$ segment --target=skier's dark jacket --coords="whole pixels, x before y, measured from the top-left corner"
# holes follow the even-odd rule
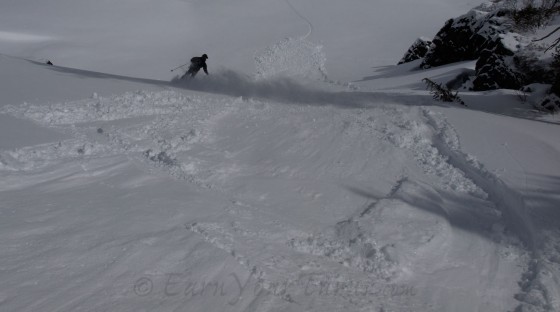
[[[205,53],[203,56],[199,57],[193,57],[191,60],[190,71],[195,73],[199,71],[202,68],[206,74],[208,74],[206,62],[207,57]]]

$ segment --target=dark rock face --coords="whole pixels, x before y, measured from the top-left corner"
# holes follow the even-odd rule
[[[424,58],[420,68],[428,68],[468,60],[477,60],[472,90],[481,91],[503,88],[512,89],[518,89],[523,85],[524,77],[516,67],[513,58],[519,46],[515,44],[517,35],[511,32],[509,18],[504,11],[495,11],[489,12],[478,10],[471,10],[470,12],[460,17],[447,21],[443,28],[437,33],[433,41],[432,46]]]
[[[560,109],[560,60],[555,66],[542,56],[542,51],[536,46],[531,44],[532,39],[515,32],[513,28],[515,24],[511,10],[497,5],[481,5],[460,17],[448,20],[434,38],[430,44],[428,40],[417,40],[409,49],[399,64],[422,58],[420,68],[424,69],[464,61],[477,60],[475,70],[466,71],[451,81],[446,85],[451,89],[459,89],[465,86],[465,82],[472,83],[468,87],[475,91],[482,91],[498,89],[519,89],[523,86],[533,83],[552,84],[551,95],[541,103],[542,107],[550,111]]]
[[[482,52],[476,64],[476,77],[473,82],[473,90],[478,91],[492,90],[501,88],[506,89],[520,89],[522,86],[533,83],[552,84],[555,80],[555,76],[554,72],[548,63],[539,59],[531,49],[520,47],[519,42],[514,39],[520,35],[509,32],[509,39],[504,39],[504,36],[498,36],[494,42],[490,44],[490,48]],[[513,41],[519,44],[509,47],[503,43],[507,41],[510,45]]]
[[[476,77],[473,82],[473,91],[483,91],[503,88],[508,89],[518,89],[522,86],[520,74],[515,71],[510,65],[511,61],[511,57],[496,54],[489,51],[483,54],[477,62],[476,69]]]
[[[514,52],[508,49],[502,42],[499,36],[493,41],[487,43],[488,49],[482,51],[476,64],[475,75],[476,77],[473,82],[473,91],[483,91],[503,88],[508,89],[518,89],[522,87],[523,83],[523,75],[515,68],[513,60]]]
[[[424,38],[418,38],[411,46],[407,51],[403,57],[398,63],[398,65],[406,63],[423,58],[427,53],[432,45],[432,41],[428,39]]]
[[[427,68],[468,60],[474,60],[480,57],[481,52],[489,48],[494,42],[495,38],[499,35],[507,32],[507,27],[504,25],[506,20],[504,13],[498,12],[489,13],[477,10],[471,10],[470,12],[460,17],[448,20],[442,29],[438,32],[433,40],[433,45],[426,55],[421,65],[421,68]]]

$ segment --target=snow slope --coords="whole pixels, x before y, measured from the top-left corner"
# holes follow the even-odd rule
[[[43,90],[45,98],[57,95],[70,101],[22,101],[26,96],[7,89],[1,110],[11,132],[23,134],[16,145],[4,147],[0,153],[2,176],[2,305],[9,310],[154,310],[169,311],[185,307],[190,309],[256,311],[292,310],[335,311],[341,310],[492,311],[511,310],[527,301],[554,308],[557,298],[556,288],[557,226],[546,221],[554,217],[558,198],[545,192],[555,188],[558,142],[538,134],[555,131],[557,125],[497,116],[458,108],[434,107],[429,96],[407,92],[367,93],[325,91],[301,86],[300,97],[284,97],[283,93],[250,97],[205,94],[181,88],[189,86],[154,84],[100,74],[85,76],[81,88],[65,89],[81,75],[73,71],[2,57],[2,65],[47,78],[52,85]],[[481,134],[506,132],[492,139],[508,146],[490,155],[488,146],[476,140]],[[526,185],[521,189],[515,182],[521,166],[535,161],[545,163],[548,171],[525,165]],[[463,121],[466,113],[476,120],[489,120],[473,131]],[[527,160],[522,150],[528,141],[542,151]],[[487,169],[473,155],[481,154],[492,169]],[[32,81],[25,82],[30,90],[42,90]],[[262,85],[255,83],[244,88],[261,91]],[[503,162],[504,152],[517,160]],[[83,99],[71,99],[78,91],[84,94]],[[468,155],[459,141],[468,141]],[[284,79],[267,83],[285,85]],[[122,92],[111,96],[114,87]]]
[[[45,65],[0,55],[0,293],[0,309],[8,311],[514,311],[560,311],[560,229],[558,225],[560,162],[559,120],[532,111],[511,92],[460,93],[469,108],[434,102],[419,81],[426,76],[438,82],[451,79],[473,63],[458,64],[420,72],[410,70],[413,65],[380,67],[371,72],[363,63],[336,70],[337,59],[307,39],[331,29],[317,21],[325,16],[300,13],[313,1],[292,4],[274,1],[308,29],[302,35],[280,40],[255,54],[254,73],[235,70],[234,59],[227,67],[189,82],[167,82]],[[275,6],[271,2],[234,4],[203,2],[173,3],[200,7],[200,20],[227,9],[234,15],[250,4],[260,14]],[[385,2],[387,10],[401,8],[407,2]],[[56,1],[53,8],[72,8],[72,4]],[[26,2],[9,2],[13,9],[23,9]],[[239,24],[250,29],[257,17]],[[356,75],[354,83],[337,80]],[[52,36],[28,31],[28,36]],[[365,42],[357,34],[353,44]],[[352,16],[335,15],[346,22]],[[343,45],[334,35],[327,38]]]

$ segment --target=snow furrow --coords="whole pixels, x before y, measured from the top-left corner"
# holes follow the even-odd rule
[[[555,311],[558,307],[558,302],[553,303],[555,296],[550,295],[546,285],[542,280],[547,280],[550,273],[542,253],[540,245],[543,238],[533,224],[531,216],[525,205],[525,201],[522,195],[513,189],[489,171],[473,157],[462,152],[458,143],[457,135],[453,129],[442,116],[439,116],[425,108],[424,114],[428,122],[436,131],[434,143],[438,150],[449,159],[449,163],[461,170],[481,188],[488,195],[488,199],[492,201],[500,212],[505,224],[505,229],[521,239],[532,255],[525,272],[520,279],[521,293],[515,296],[521,302],[516,311]],[[554,288],[559,286],[554,284]]]

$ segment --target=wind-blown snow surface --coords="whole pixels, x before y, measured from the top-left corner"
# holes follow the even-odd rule
[[[410,71],[415,64],[368,69],[389,55],[396,62],[415,37],[429,34],[416,32],[425,26],[435,32],[440,25],[431,14],[429,22],[411,26],[413,16],[401,19],[405,24],[389,28],[387,12],[419,6],[444,20],[465,11],[455,2],[432,1],[421,5],[407,1],[350,1],[325,5],[323,1],[166,1],[166,6],[147,1],[111,1],[112,11],[106,10],[109,1],[88,2],[87,19],[76,8],[84,8],[81,1],[56,1],[40,9],[33,0],[4,2],[1,12],[0,50],[36,59],[54,54],[64,56],[62,64],[161,79],[167,69],[183,61],[183,55],[212,49],[210,64],[223,64],[226,68],[187,82],[162,82],[45,65],[0,55],[0,311],[514,311],[560,311],[560,230],[559,226],[560,152],[557,118],[545,118],[519,101],[516,92],[460,93],[470,108],[439,106],[423,88],[422,77],[443,83],[474,66],[472,61],[423,71]],[[152,35],[125,40],[139,22]],[[185,29],[187,38],[172,49],[162,49]],[[164,15],[147,25],[144,12]],[[47,23],[47,16],[64,16],[63,20]],[[382,38],[405,37],[370,41],[368,34]],[[184,6],[197,9],[182,15]],[[77,22],[69,29],[66,17]],[[163,50],[182,53],[163,56]],[[185,42],[201,44],[191,49]],[[248,6],[255,14],[247,17]],[[24,24],[17,17],[28,16]]]
[[[340,86],[330,85],[318,90],[287,79],[253,81],[227,71],[206,82],[206,87],[224,95],[196,92],[204,83],[168,84],[63,69],[2,57],[0,66],[35,77],[44,77],[49,89],[21,74],[3,74],[2,81],[9,80],[31,90],[29,95],[14,89],[4,89],[0,114],[2,121],[0,231],[0,306],[9,311],[74,311],[78,310],[147,311],[203,310],[208,311],[503,311],[532,306],[537,312],[558,310],[558,264],[560,260],[558,217],[559,144],[554,135],[557,125],[456,108],[436,107],[426,93],[394,89],[390,92],[339,92]],[[501,102],[509,96],[496,95]]]

